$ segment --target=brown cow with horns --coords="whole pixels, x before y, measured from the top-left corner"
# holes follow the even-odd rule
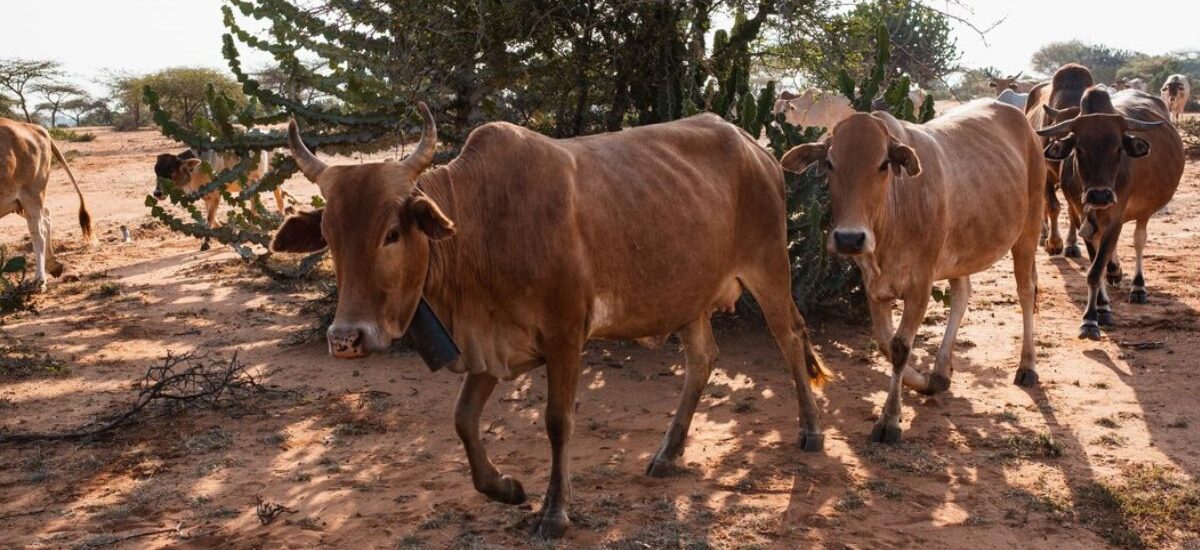
[[[661,446],[648,467],[649,475],[662,475],[682,452],[682,445],[717,352],[709,317],[715,309],[730,309],[745,288],[754,295],[791,368],[802,414],[801,448],[817,452],[824,444],[812,388],[828,376],[812,347],[804,320],[792,301],[785,224],[784,177],[775,159],[738,128],[711,114],[579,139],[554,140],[509,123],[490,123],[473,130],[456,160],[429,171],[437,138],[433,118],[423,103],[424,131],[418,148],[404,161],[328,167],[303,145],[294,120],[289,128],[289,147],[306,177],[319,185],[327,207],[288,218],[273,239],[272,250],[291,253],[331,248],[340,294],[335,319],[327,334],[332,355],[349,359],[385,349],[405,332],[423,295],[449,328],[464,354],[451,369],[467,373],[456,405],[455,424],[466,451],[476,489],[495,500],[516,505],[527,498],[520,482],[499,472],[488,458],[479,435],[480,411],[500,379],[510,380],[544,363],[547,367],[546,425],[552,449],[550,483],[532,533],[545,537],[559,536],[569,524],[566,507],[571,492],[568,457],[583,344],[590,339],[658,339],[677,332],[683,343],[687,367],[681,401]]]

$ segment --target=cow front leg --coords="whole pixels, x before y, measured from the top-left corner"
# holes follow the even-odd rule
[[[1063,252],[1063,256],[1067,258],[1082,258],[1082,251],[1079,245],[1079,239],[1078,234],[1081,223],[1081,217],[1074,207],[1068,208],[1069,227],[1065,245]]]
[[[1061,204],[1058,198],[1057,187],[1057,183],[1052,175],[1048,173],[1046,178],[1045,189],[1045,197],[1046,201],[1045,205],[1046,223],[1049,229],[1049,237],[1045,239],[1044,248],[1049,255],[1057,255],[1063,252],[1063,241],[1058,224],[1058,220],[1061,209]]]
[[[935,360],[935,365],[928,384],[922,393],[932,395],[948,390],[953,370],[952,363],[954,346],[959,328],[967,310],[969,299],[971,295],[971,286],[969,277],[966,276],[950,280],[951,306],[946,330]]]
[[[647,468],[646,474],[653,477],[665,477],[669,472],[672,465],[682,453],[683,446],[696,408],[709,379],[718,351],[712,331],[709,315],[705,315],[683,327],[679,335],[683,343],[686,365],[684,385],[679,404],[659,449],[655,454]]]
[[[924,318],[932,288],[932,281],[924,285],[917,285],[921,289],[904,297],[905,304],[898,331],[893,337],[890,344],[890,357],[893,366],[888,395],[880,418],[873,428],[869,438],[871,442],[888,443],[900,442],[902,431],[899,424],[901,409],[902,382],[915,336]]]
[[[1121,227],[1120,222],[1107,225],[1099,244],[1095,249],[1095,253],[1092,264],[1088,272],[1089,298],[1081,326],[1080,339],[1086,339],[1099,340],[1101,332],[1100,327],[1107,324],[1112,325],[1114,321],[1111,309],[1104,286],[1105,282],[1103,277],[1109,260],[1119,238]]]
[[[1134,238],[1135,252],[1135,274],[1132,285],[1129,301],[1134,304],[1144,304],[1148,303],[1148,293],[1146,288],[1143,269],[1144,251],[1147,240],[1147,231],[1148,219],[1138,219],[1136,225]]]
[[[276,186],[273,192],[278,211],[281,216],[286,216],[287,214],[282,190],[280,186]]]
[[[482,410],[497,383],[497,379],[488,374],[468,374],[464,380],[457,401],[455,411],[455,423],[456,431],[463,443],[470,466],[473,484],[476,490],[493,500],[508,504],[521,504],[527,499],[521,484],[516,480],[508,476],[501,475],[488,457],[479,432],[479,423]]]
[[[207,223],[209,229],[214,230],[220,226],[216,218],[217,213],[220,201],[220,195],[217,191],[209,194],[204,197],[206,207]],[[200,250],[205,251],[210,250],[210,236],[205,235]]]
[[[531,529],[532,535],[546,539],[562,537],[570,523],[567,510],[572,491],[569,473],[569,443],[573,430],[577,384],[581,367],[582,342],[567,344],[546,353],[548,397],[546,409],[546,427],[551,445],[552,461],[550,479],[542,507]]]

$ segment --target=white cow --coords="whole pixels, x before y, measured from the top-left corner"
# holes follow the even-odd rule
[[[1181,74],[1175,74],[1170,76],[1161,88],[1161,98],[1166,103],[1172,119],[1177,124],[1190,97],[1190,85],[1186,76]]]
[[[1010,88],[1011,89],[1004,89],[997,97],[997,101],[1016,107],[1024,112],[1029,95],[1029,93],[1019,93]]]
[[[822,127],[828,130],[855,112],[849,99],[837,94],[811,88],[806,90],[799,96],[790,100],[780,100],[776,102],[774,112],[783,112],[788,123],[798,127]]]

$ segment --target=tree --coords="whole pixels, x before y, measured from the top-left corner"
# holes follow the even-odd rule
[[[839,72],[844,68],[854,80],[864,80],[874,67],[871,60],[877,48],[876,29],[881,25],[887,29],[892,54],[885,73],[888,82],[901,75],[908,75],[914,83],[927,87],[956,70],[960,55],[956,41],[951,35],[950,18],[943,12],[929,7],[915,0],[875,0],[858,4],[849,11],[822,19],[822,11],[810,12],[802,19],[812,30],[791,29],[778,44],[764,49],[763,63],[770,70],[790,69],[802,71],[819,88],[836,89]]]
[[[87,115],[107,106],[103,101],[94,99],[89,95],[85,93],[67,101],[62,104],[62,111],[73,120],[75,126],[80,126],[82,121]]]
[[[1107,46],[1095,44],[1088,44],[1078,40],[1063,42],[1056,42],[1045,45],[1034,53],[1031,60],[1032,67],[1038,72],[1050,75],[1063,65],[1070,63],[1077,63],[1088,67],[1097,83],[1110,83],[1114,81],[1120,68],[1140,54],[1130,51],[1111,48]]]
[[[50,112],[50,127],[57,127],[58,115],[64,104],[73,99],[77,99],[86,96],[86,91],[77,85],[55,81],[44,81],[33,86],[31,90],[43,96],[47,100],[37,106],[37,110],[46,110]]]
[[[9,118],[13,118],[17,116],[13,110],[15,105],[15,101],[0,92],[0,117]]]
[[[27,122],[34,123],[33,116],[29,108],[27,95],[34,84],[62,75],[61,66],[58,62],[50,60],[32,60],[16,58],[0,59],[0,87],[6,90],[14,95],[16,103]]]

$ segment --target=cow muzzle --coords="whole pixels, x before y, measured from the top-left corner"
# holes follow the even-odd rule
[[[335,357],[345,359],[359,358],[367,355],[366,350],[364,332],[361,328],[354,326],[339,326],[335,324],[328,329],[327,338],[330,354]]]
[[[854,229],[837,229],[833,231],[831,242],[833,251],[841,255],[853,256],[862,254],[867,251],[868,235],[866,231]]]
[[[1116,196],[1113,190],[1109,188],[1088,189],[1084,196],[1084,203],[1088,206],[1098,209],[1102,209],[1110,207],[1116,204]]]
[[[152,194],[156,200],[162,200],[165,196],[161,188],[156,186]]]

